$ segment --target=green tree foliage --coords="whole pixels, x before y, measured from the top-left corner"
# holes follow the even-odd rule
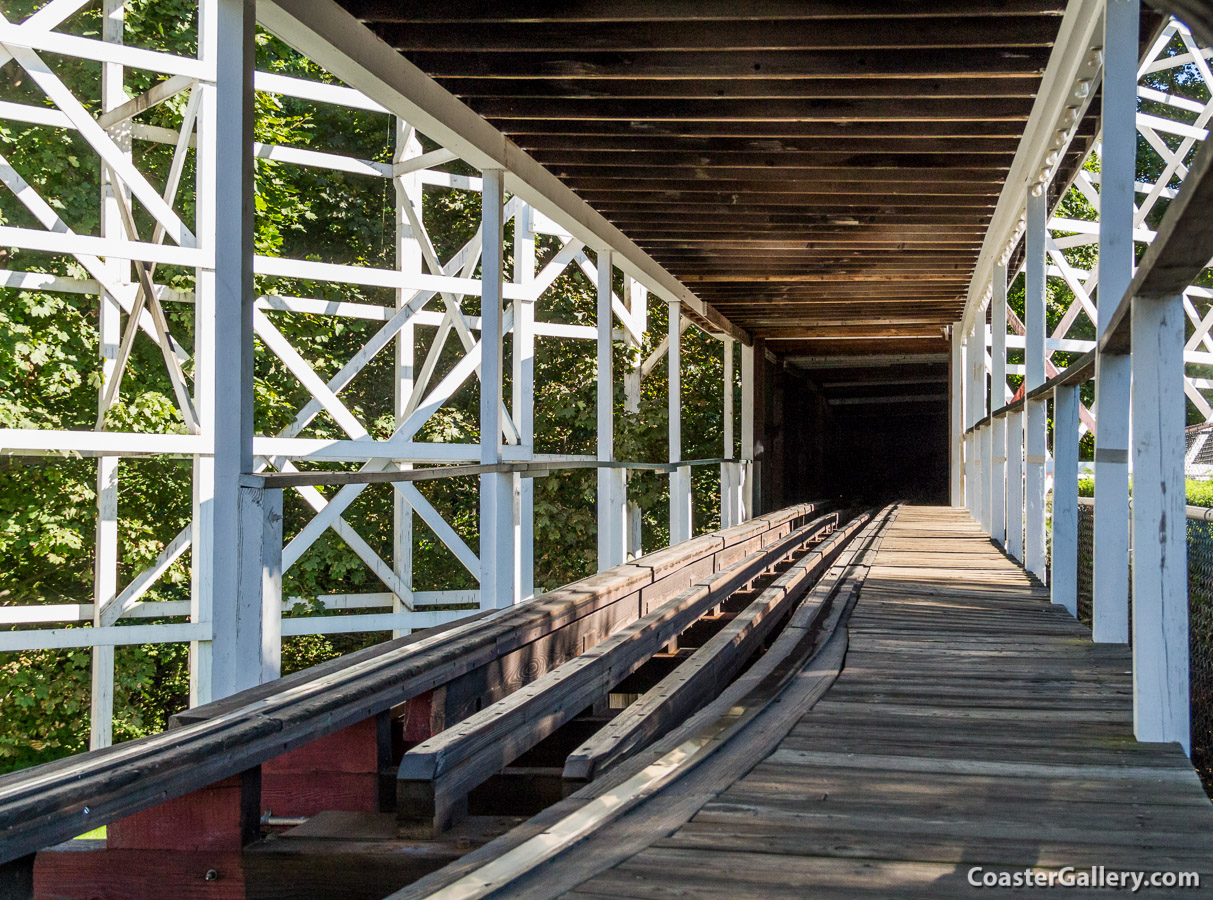
[[[92,603],[96,466],[92,459],[0,458],[0,605]],[[100,380],[96,296],[0,290],[0,427],[92,429]],[[257,253],[356,265],[394,267],[394,200],[388,180],[259,160],[256,175]],[[87,650],[0,654],[0,771],[51,759],[87,747],[91,659]],[[98,234],[100,173],[96,156],[74,132],[5,122],[0,125],[0,150],[75,231]],[[149,458],[121,462],[119,585],[125,585],[190,522],[191,474],[189,461]],[[595,351],[591,342],[540,338],[536,350],[535,428],[538,452],[591,454],[595,449]],[[591,574],[597,564],[594,473],[571,471],[535,481],[536,582],[542,590]],[[258,94],[256,136],[260,141],[386,161],[391,159],[395,128],[389,116]],[[119,647],[115,690],[115,739],[154,733],[188,702],[187,648],[182,644]],[[720,344],[692,328],[683,342],[683,458],[720,456],[722,365]],[[184,432],[159,350],[143,336],[137,340],[118,400],[107,416],[107,428],[125,431]],[[382,589],[365,566],[331,530],[286,574],[284,593],[305,599],[295,612],[325,615],[315,596]],[[644,382],[639,413],[624,413],[621,375],[634,351],[616,343],[617,455],[627,460],[666,460],[667,378],[664,362]],[[329,379],[371,337],[380,322],[273,312],[272,318],[322,378]],[[196,9],[186,0],[128,0],[124,40],[133,46],[188,55],[196,53]],[[258,434],[274,434],[290,423],[309,395],[278,359],[258,344],[254,388]],[[480,216],[479,195],[468,191],[426,188],[424,216],[440,257],[444,259],[474,235]],[[377,439],[393,430],[393,357],[389,348],[342,392],[342,399]],[[476,582],[418,519],[414,521],[414,589],[474,588]],[[475,478],[425,482],[421,490],[472,548],[479,543]],[[537,315],[550,322],[594,324],[595,287],[569,269],[541,299]],[[363,491],[346,516],[381,557],[391,559],[392,489],[384,484]],[[478,441],[478,387],[469,381],[418,435],[417,440]],[[390,290],[258,277],[257,291],[392,306],[396,299]],[[668,487],[665,475],[641,474],[628,487],[644,509],[644,543],[650,550],[668,541]],[[291,638],[284,642],[284,670],[292,671],[388,636],[370,634]],[[332,80],[323,71],[266,34],[257,35],[258,68],[319,82]],[[52,65],[92,113],[99,111],[100,65],[56,58]],[[694,475],[696,533],[719,527],[717,468],[702,467]],[[0,250],[0,267],[81,277],[88,274],[66,257]],[[144,597],[148,601],[187,600],[191,592],[188,551]],[[173,149],[168,146],[135,141],[134,161],[157,188],[164,184]],[[0,70],[0,99],[37,105],[48,102],[13,62]],[[189,303],[168,303],[169,328],[186,349],[194,345],[194,315]],[[182,94],[141,115],[137,121],[174,130],[187,98]],[[195,222],[192,151],[176,207],[187,224]],[[88,37],[99,37],[99,11],[91,7],[71,18],[63,29]],[[311,508],[288,492],[285,529],[287,540],[311,517]],[[38,227],[9,193],[0,200],[0,223]],[[193,271],[160,266],[156,280],[182,291],[193,290]],[[651,353],[666,330],[665,310],[655,303],[642,353]],[[326,413],[303,430],[302,437],[346,437]],[[149,88],[156,78],[128,69],[124,88],[132,95]],[[462,354],[453,340],[442,353],[434,378],[439,380]],[[11,0],[5,14],[17,21],[40,5],[36,0]],[[418,326],[417,361],[424,359],[437,329]],[[149,238],[154,224],[136,203],[140,236]],[[557,250],[554,240],[539,239],[540,266]],[[478,300],[469,297],[464,312],[478,314]],[[507,266],[512,265],[511,236],[507,230]],[[472,173],[457,162],[450,171]]]

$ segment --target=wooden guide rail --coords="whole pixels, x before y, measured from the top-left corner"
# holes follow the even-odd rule
[[[593,647],[517,691],[406,752],[400,765],[397,786],[397,814],[401,823],[410,826],[409,833],[420,837],[441,833],[466,816],[468,794],[585,709],[604,698],[619,683],[708,612],[764,572],[835,530],[839,513],[829,513],[803,526],[787,537],[699,580],[672,598],[642,601],[642,615]]]
[[[831,504],[819,501],[795,506],[652,553],[519,605],[367,649],[179,715],[168,732],[0,776],[0,864],[136,814],[154,817],[157,805],[240,775],[240,833],[256,832],[263,801],[262,764],[304,752],[342,735],[356,735],[370,782],[380,779],[382,761],[411,729],[414,742],[453,725],[589,649],[687,587],[782,539]],[[332,796],[316,796],[314,772],[296,774],[288,768],[276,780],[276,815],[306,815],[332,808]],[[110,848],[119,843],[123,828],[110,828]],[[344,759],[331,766],[347,775]],[[83,854],[100,858],[110,851]]]
[[[387,900],[471,900],[491,896],[555,897],[573,889],[587,877],[635,854],[693,817],[702,805],[766,756],[831,685],[841,669],[847,646],[846,620],[873,563],[887,525],[897,516],[897,505],[863,517],[864,526],[791,613],[790,619],[765,655],[693,717],[653,747],[523,825],[452,864],[391,895]],[[806,556],[784,575],[803,579],[808,569],[821,570],[817,563]]]
[[[843,550],[854,534],[872,518],[869,514],[861,514],[833,534],[830,538],[804,555],[759,594],[752,602],[675,670],[570,754],[563,769],[565,792],[570,794],[658,739],[722,692],[802,595]]]

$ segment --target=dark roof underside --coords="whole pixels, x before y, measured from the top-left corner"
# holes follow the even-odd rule
[[[629,0],[544,4],[502,0],[340,0],[351,12],[545,165],[694,291],[781,356],[939,353],[945,348],[940,327],[958,319],[981,241],[1028,117],[1065,5],[1064,0],[889,0],[867,3],[844,0]],[[1075,159],[1086,141],[1075,140]]]

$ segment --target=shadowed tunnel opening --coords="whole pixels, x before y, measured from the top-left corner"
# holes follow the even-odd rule
[[[811,497],[841,497],[852,503],[883,504],[898,499],[927,504],[948,503],[948,363],[931,355],[918,360],[873,356],[852,362],[787,358],[767,361],[765,399],[756,431],[756,445],[761,443],[762,472],[759,477],[764,509],[773,509]]]

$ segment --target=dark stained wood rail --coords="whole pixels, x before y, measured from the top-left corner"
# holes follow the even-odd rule
[[[769,569],[829,534],[839,521],[838,513],[831,513],[807,523],[784,538],[702,578],[672,598],[643,602],[642,615],[593,647],[508,696],[406,752],[398,770],[397,817],[424,836],[441,833],[467,814],[467,794],[584,710],[607,697],[610,691],[672,640],[687,631],[696,621]]]
[[[390,900],[419,900],[424,897],[469,900],[491,896],[554,897],[595,871],[627,858],[689,817],[704,802],[760,761],[829,688],[842,666],[846,650],[846,622],[887,525],[896,512],[896,504],[870,517],[791,613],[787,623],[767,651],[702,710],[656,744],[504,836],[422,880],[391,895]],[[794,579],[818,565],[804,556],[783,575]]]
[[[501,698],[589,648],[643,614],[644,606],[674,596],[691,584],[788,535],[795,528],[830,505],[816,502],[802,504],[659,551],[545,595],[530,603],[482,615],[444,629],[396,640],[182,714],[166,733],[24,770],[0,778],[0,862],[7,862],[152,807],[236,777],[240,783],[225,832],[237,843],[262,811],[261,781],[276,771],[269,761],[295,753],[329,758],[327,773],[379,776],[379,764],[409,723],[401,717],[421,707],[413,741],[428,736]],[[289,797],[292,786],[306,795],[316,773],[316,762],[278,767],[278,797]],[[343,772],[344,758],[359,754],[368,757],[355,772]],[[325,808],[331,796],[314,797],[312,808],[290,812],[305,815]],[[134,831],[145,836],[157,829],[141,824]],[[380,796],[376,788],[366,801],[377,805]],[[181,828],[196,828],[188,813]]]
[[[755,597],[745,609],[693,653],[691,657],[569,755],[563,773],[565,792],[570,794],[660,738],[722,692],[805,593],[838,556],[856,532],[870,521],[869,513],[855,517],[829,539],[804,556]],[[827,598],[828,590],[816,598],[815,609],[820,610]]]

